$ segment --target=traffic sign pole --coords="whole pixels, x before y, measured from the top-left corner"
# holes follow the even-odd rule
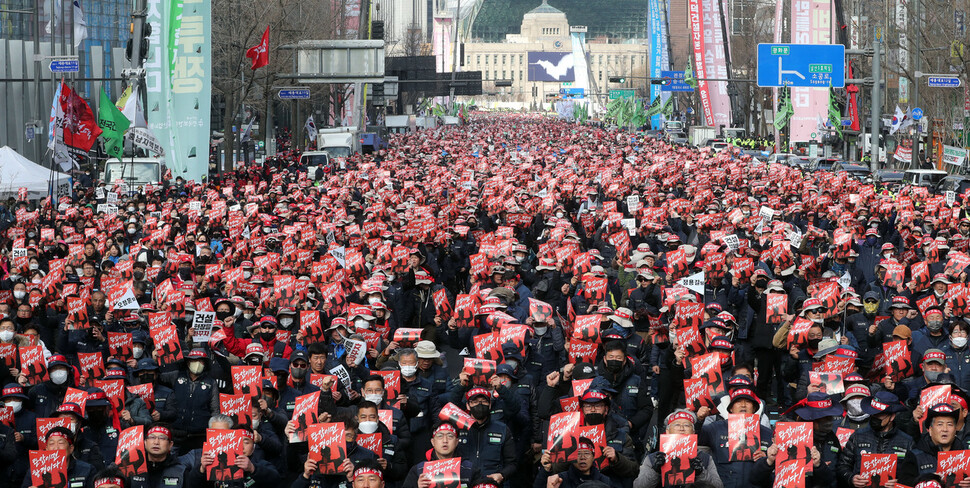
[[[880,148],[879,141],[881,108],[880,93],[881,75],[881,31],[879,27],[874,27],[874,34],[873,48],[874,50],[872,71],[874,82],[872,90],[871,104],[870,163],[870,167],[872,171],[879,169],[879,160]]]

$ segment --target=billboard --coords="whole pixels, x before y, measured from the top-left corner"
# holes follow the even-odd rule
[[[573,53],[569,52],[528,52],[528,81],[555,82],[571,82],[575,81],[575,66]]]
[[[148,124],[164,148],[166,165],[174,177],[182,176],[186,180],[199,181],[208,174],[211,111],[211,0],[197,0],[174,2],[159,0],[149,0],[146,21],[152,25],[149,53],[145,66],[146,72]]]

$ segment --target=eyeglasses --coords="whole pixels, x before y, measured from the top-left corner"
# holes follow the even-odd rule
[[[155,435],[150,435],[146,437],[146,440],[152,440],[169,441],[169,439],[167,436],[158,434],[153,434]]]

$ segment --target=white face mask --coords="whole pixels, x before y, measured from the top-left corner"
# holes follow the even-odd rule
[[[29,269],[31,270],[35,270],[39,269],[39,264],[37,263],[30,263],[29,265]]]
[[[378,422],[374,421],[363,421],[358,424],[360,432],[367,434],[371,434],[376,432],[378,428]]]
[[[540,327],[538,326],[534,328],[535,334],[538,336],[544,336],[548,329],[548,326],[542,326]]]
[[[515,258],[518,263],[523,263],[525,260],[525,256],[516,256]]]
[[[252,318],[254,314],[250,312],[244,312],[243,315],[244,318],[248,320]]]
[[[378,405],[383,401],[383,394],[368,394],[364,395],[364,400],[374,403]]]
[[[4,331],[0,331],[0,341],[8,342],[12,340],[14,336],[14,331],[8,330],[2,330]]]
[[[5,406],[8,406],[12,408],[15,414],[20,412],[22,408],[23,404],[23,402],[19,400],[9,400],[4,402]]]
[[[412,377],[416,374],[417,370],[417,365],[401,365],[400,368],[401,374],[405,377]]]
[[[198,361],[195,361],[188,364],[188,370],[193,374],[197,375],[201,374],[204,368],[204,364]]]
[[[556,214],[555,214],[557,218],[562,218],[564,214],[562,213],[564,212],[556,212]]]
[[[372,295],[368,297],[368,302],[370,305],[374,305],[373,304],[381,301],[381,298],[378,296]]]
[[[359,319],[355,320],[355,327],[358,329],[369,329],[370,325],[368,321],[364,319]]]
[[[18,290],[13,292],[15,299],[20,300],[24,298],[27,292]]]
[[[951,342],[954,347],[958,349],[962,348],[966,346],[968,341],[968,338],[964,337],[951,337]]]
[[[133,347],[132,352],[134,358],[136,359],[140,359],[143,355],[144,349],[143,347]]]
[[[244,279],[250,279],[252,276],[252,272],[250,271],[244,271],[243,274]]]
[[[64,369],[59,369],[50,373],[50,378],[52,382],[57,385],[62,385],[66,383],[68,378],[68,371]]]
[[[288,327],[293,324],[293,319],[291,318],[281,318],[280,321],[280,325],[284,327]]]
[[[857,419],[864,417],[868,417],[863,412],[861,408],[862,398],[858,397],[849,399],[846,403],[847,412],[850,418]]]

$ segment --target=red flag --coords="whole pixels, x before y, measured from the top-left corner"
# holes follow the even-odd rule
[[[255,70],[261,67],[268,65],[269,29],[268,25],[262,37],[260,44],[248,49],[245,56],[252,59],[252,70]]]
[[[75,148],[86,153],[90,150],[102,132],[98,125],[90,107],[85,101],[62,82],[61,93],[59,100],[64,116],[63,136],[65,145],[71,148]]]

